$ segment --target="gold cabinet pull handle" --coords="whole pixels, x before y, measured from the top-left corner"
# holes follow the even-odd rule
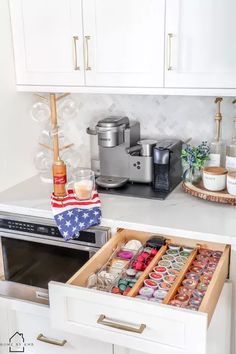
[[[173,70],[172,63],[172,43],[173,33],[168,33],[168,45],[167,60],[167,69],[168,71]]]
[[[44,336],[43,334],[39,334],[37,338],[37,340],[50,344],[59,346],[63,346],[68,342],[65,340],[61,340],[61,341],[56,339],[52,339]]]
[[[74,56],[74,70],[80,70],[80,66],[78,65],[78,61],[77,46],[77,42],[79,41],[79,37],[77,36],[73,36],[73,40]]]
[[[101,324],[106,326],[111,327],[122,330],[132,332],[139,333],[141,334],[144,330],[146,327],[146,325],[144,324],[142,324],[138,327],[137,328],[119,323],[115,322],[113,321],[115,320],[109,320],[105,315],[101,314],[97,321],[98,324]]]
[[[89,36],[85,36],[85,40],[86,52],[86,71],[88,71],[92,70],[90,65],[89,54],[89,40],[92,38]]]

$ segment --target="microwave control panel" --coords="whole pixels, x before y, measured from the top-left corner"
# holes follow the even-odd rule
[[[1,219],[0,217],[0,229],[3,229],[11,231],[17,231],[21,232],[38,234],[52,236],[61,236],[59,231],[57,227],[51,226],[42,225],[38,224],[25,222],[12,220],[8,219]]]
[[[12,231],[27,234],[32,234],[43,235],[53,237],[57,237],[62,238],[62,236],[56,226],[46,225],[39,224],[26,222],[0,218],[0,229],[10,232]],[[87,231],[81,231],[78,236],[79,236],[79,241],[82,242],[90,243],[95,244],[96,242],[96,237],[95,232]]]

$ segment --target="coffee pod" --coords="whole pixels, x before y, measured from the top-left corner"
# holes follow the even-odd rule
[[[167,268],[164,266],[157,266],[153,268],[153,270],[155,273],[159,273],[163,275],[167,274]]]
[[[166,296],[168,292],[168,291],[160,289],[156,290],[155,289],[153,296],[156,298],[161,299],[163,300]]]
[[[218,251],[214,251],[213,253],[212,251],[212,257],[220,259],[221,255],[222,257],[222,252]]]
[[[173,263],[172,265],[172,269],[179,271],[181,270],[184,264],[182,263]]]
[[[179,251],[174,249],[168,249],[166,252],[167,256],[168,255],[176,256],[179,255]]]
[[[182,286],[178,288],[178,293],[181,294],[185,294],[189,296],[191,296],[193,291],[193,290],[186,288],[183,286]]]
[[[192,297],[189,302],[189,306],[190,305],[194,306],[199,307],[202,301],[202,298],[198,297],[199,298],[195,297]]]
[[[176,295],[174,299],[175,300],[179,301],[184,306],[188,305],[188,304],[190,297],[186,294],[180,294],[180,293]]]
[[[135,254],[131,251],[125,250],[121,250],[117,253],[117,257],[121,259],[125,259],[127,260],[131,259],[134,255]]]
[[[180,257],[181,256],[185,258],[188,258],[189,256],[189,252],[183,251],[181,251],[180,253]]]
[[[205,274],[204,274],[200,277],[200,280],[201,282],[207,284],[205,285],[209,285],[212,278],[213,277]]]
[[[162,260],[166,260],[172,262],[174,261],[175,257],[172,255],[170,255],[166,254],[162,256]]]
[[[178,263],[182,263],[182,264],[186,263],[186,259],[187,261],[186,257],[180,256],[179,256],[175,258],[175,261]]]
[[[206,257],[211,257],[212,253],[210,250],[204,249],[199,249],[199,252],[198,253],[205,256]]]
[[[154,293],[154,289],[153,289],[149,287],[142,287],[139,291],[139,293],[140,295],[148,298],[152,297],[153,293]]]
[[[210,271],[208,270],[214,271],[216,269],[217,265],[216,263],[209,262],[207,266],[207,270]]]
[[[176,276],[172,275],[168,275],[164,276],[164,281],[169,284],[171,285],[175,282]]]
[[[198,298],[203,298],[205,294],[205,291],[201,291],[201,290],[196,289],[192,291],[194,292],[192,293],[193,297]]]
[[[163,279],[163,275],[160,273],[151,272],[150,274],[149,272],[149,278],[158,282],[161,282]]]
[[[151,279],[147,279],[145,280],[144,281],[144,285],[147,287],[149,287],[153,289],[157,289],[158,287],[158,282],[155,280]]]
[[[158,266],[169,268],[171,268],[172,263],[170,261],[166,260],[161,260],[160,262],[159,260]]]
[[[136,277],[134,276],[138,273],[137,272],[136,270],[132,268],[128,268],[126,271],[127,276],[130,277]]]
[[[170,244],[169,246],[169,250],[180,251],[181,246],[173,244]]]
[[[201,282],[201,283],[198,284],[197,289],[201,291],[206,291],[208,286],[207,284]]]
[[[222,167],[217,167],[211,166],[213,167],[205,167],[203,170],[203,184],[205,189],[212,191],[221,191],[225,189],[226,185],[226,181],[227,169],[226,169]]]
[[[188,253],[188,256],[193,250],[193,248],[185,246],[182,247],[183,251],[183,252]]]
[[[195,260],[194,262],[193,260],[193,265],[203,269],[203,267],[204,269],[207,263],[206,261]]]
[[[169,304],[176,307],[181,307],[179,308],[183,307],[183,305],[181,301],[175,300],[171,300]]]
[[[197,281],[199,280],[200,276],[201,275],[199,275],[194,272],[189,272],[186,274],[186,278],[189,279],[193,279]]]
[[[201,275],[203,271],[204,270],[200,267],[196,266],[192,266],[190,269],[190,271],[195,273],[199,275]]]
[[[179,275],[179,270],[171,268],[172,269],[168,269],[167,271],[169,276],[170,275],[177,277],[178,273]]]
[[[161,282],[159,284],[159,289],[164,290],[169,290],[169,289],[171,286],[171,284],[170,284],[165,281]]]
[[[197,284],[197,281],[193,279],[184,279],[182,283],[184,287],[185,287],[192,290],[196,288]]]
[[[122,248],[123,249],[131,250],[133,251],[137,251],[142,247],[142,243],[138,240],[133,239],[133,240],[128,241]]]

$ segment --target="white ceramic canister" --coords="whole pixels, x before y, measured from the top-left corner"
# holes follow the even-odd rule
[[[203,170],[203,184],[205,189],[212,191],[221,191],[225,189],[226,185],[226,181],[227,169],[220,167],[213,166],[211,167],[205,167]]]
[[[227,179],[227,187],[228,193],[234,196],[236,196],[236,172],[230,172],[229,174],[228,172]]]

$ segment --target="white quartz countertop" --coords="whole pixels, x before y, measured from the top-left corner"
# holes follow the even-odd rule
[[[170,195],[165,201],[128,197],[101,194],[103,219],[102,220],[102,225],[106,226],[127,228],[146,231],[163,233],[167,235],[175,235],[197,239],[226,243],[236,244],[236,208],[230,205],[223,205],[201,200],[185,194],[179,185]],[[52,186],[41,182],[37,175],[5,191],[0,193],[0,212],[14,212],[20,214],[50,218],[54,218],[50,206],[50,197]]]

